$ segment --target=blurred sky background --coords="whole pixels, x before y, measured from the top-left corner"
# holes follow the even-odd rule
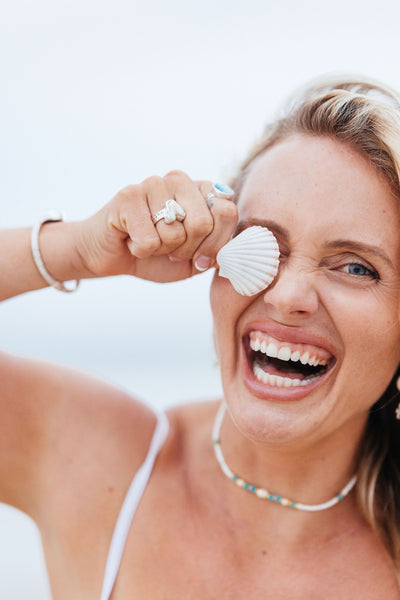
[[[83,218],[97,210],[123,186],[178,167],[196,179],[226,180],[269,118],[293,88],[324,72],[366,73],[400,89],[399,39],[400,3],[394,0],[337,0],[331,3],[314,0],[265,0],[139,1],[67,0],[2,0],[0,4],[0,165],[0,223],[4,228],[30,224],[47,208],[64,209],[71,220]],[[152,284],[125,277],[83,282],[78,292],[69,296],[50,289],[4,302],[0,308],[0,344],[5,350],[62,362],[91,372],[134,391],[155,407],[221,393],[212,342],[212,326],[208,304],[209,272],[184,283],[165,285]],[[29,519],[10,507],[0,507],[0,600],[47,600],[51,599],[37,529]]]

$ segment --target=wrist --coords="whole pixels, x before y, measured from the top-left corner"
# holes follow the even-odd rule
[[[46,222],[41,226],[39,234],[39,245],[41,258],[45,269],[50,277],[58,282],[78,281],[93,276],[85,267],[78,249],[79,229],[79,222],[72,222],[55,221],[53,222]]]
[[[31,232],[31,249],[34,262],[39,273],[46,283],[59,291],[70,293],[75,291],[79,285],[80,281],[76,280],[66,285],[64,281],[60,281],[56,279],[50,274],[43,261],[39,243],[39,235],[43,226],[48,223],[60,222],[64,220],[63,213],[53,210],[43,215],[33,226]]]

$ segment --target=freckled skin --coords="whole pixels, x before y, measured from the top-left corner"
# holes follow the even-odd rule
[[[264,443],[310,445],[330,435],[333,447],[346,436],[354,446],[362,433],[368,409],[384,391],[400,361],[399,292],[400,252],[400,218],[398,202],[382,179],[360,154],[339,142],[323,137],[293,136],[270,150],[255,161],[245,182],[239,201],[240,219],[262,218],[272,220],[288,230],[289,239],[279,239],[282,255],[278,277],[265,293],[249,298],[240,297],[224,279],[215,276],[211,294],[216,336],[225,394],[233,418],[244,436]],[[250,393],[243,382],[240,369],[242,332],[247,323],[257,319],[325,336],[336,349],[337,363],[329,378],[308,397],[300,402],[288,404],[261,400]],[[374,245],[384,250],[392,264],[388,264],[379,256],[326,247],[327,243],[337,239],[346,239]],[[349,275],[345,265],[362,260],[362,264],[372,265],[380,274],[380,280]]]

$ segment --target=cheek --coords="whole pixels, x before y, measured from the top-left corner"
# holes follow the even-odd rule
[[[394,338],[400,339],[400,304],[398,291],[394,289],[380,287],[372,288],[373,287],[360,288],[342,285],[338,286],[330,282],[320,290],[320,296],[325,307],[331,318],[344,335],[352,336],[356,334],[367,339],[370,338],[372,342],[376,337],[386,339],[386,346]]]
[[[383,393],[392,377],[400,361],[400,335],[399,306],[397,294],[381,293],[371,290],[357,290],[351,292],[347,290],[342,293],[338,292],[331,294],[326,304],[342,342],[343,348],[342,371],[348,387],[362,395],[370,405]]]
[[[219,277],[216,272],[211,285],[210,294],[210,301],[214,324],[214,337],[217,353],[220,355],[221,346],[227,343],[234,344],[237,323],[242,314],[251,303],[252,298],[242,296],[235,291],[229,281],[225,278]]]

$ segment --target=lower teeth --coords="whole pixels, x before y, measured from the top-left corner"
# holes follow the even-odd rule
[[[264,371],[260,365],[256,361],[253,366],[253,372],[257,379],[258,380],[263,383],[275,387],[293,387],[304,386],[309,384],[313,381],[319,378],[322,375],[314,375],[302,380],[298,379],[294,379],[270,374]]]

